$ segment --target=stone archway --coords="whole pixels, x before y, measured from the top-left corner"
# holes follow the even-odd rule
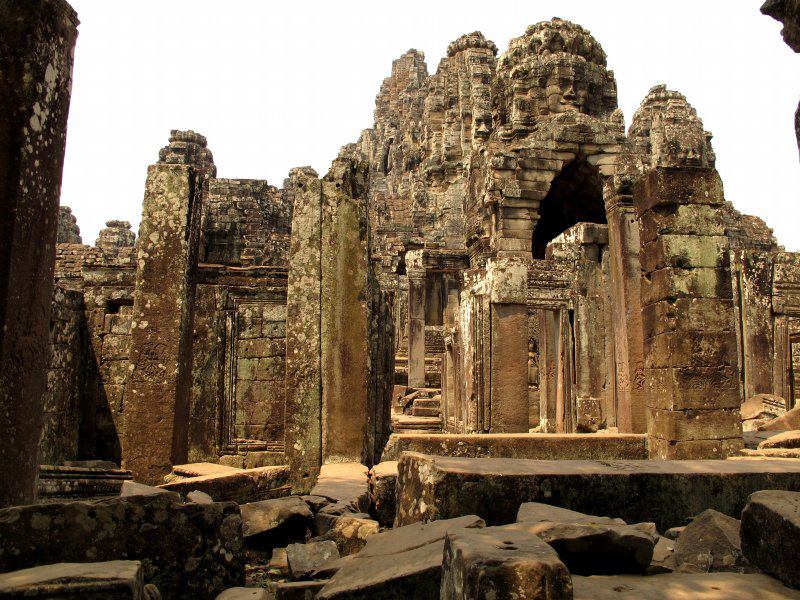
[[[546,245],[560,234],[580,222],[587,222],[604,224],[607,222],[603,197],[603,182],[597,169],[584,160],[577,160],[566,164],[552,182],[546,197],[540,202],[537,221],[534,227],[532,239],[532,254],[535,259],[545,258]]]

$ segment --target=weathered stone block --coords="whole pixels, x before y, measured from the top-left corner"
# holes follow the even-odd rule
[[[723,185],[718,173],[713,169],[699,169],[667,168],[650,169],[635,185],[633,194],[636,199],[636,206],[641,216],[648,211],[656,207],[680,205],[722,205],[724,201]]]
[[[285,497],[244,504],[240,506],[245,541],[248,546],[262,550],[271,550],[277,547],[283,547],[292,542],[303,542],[311,537],[311,528],[313,521],[313,514],[305,502],[296,496]]]
[[[328,562],[338,559],[340,556],[338,549],[334,541],[323,541],[319,542],[310,542],[303,544],[290,544],[286,547],[289,572],[292,578],[296,580],[305,579],[309,578],[313,572]]]
[[[721,236],[709,236],[662,234],[657,239],[642,244],[641,255],[641,264],[644,272],[651,273],[660,269],[671,267],[678,268],[729,268],[730,262],[727,237]]]
[[[655,522],[659,531],[684,524],[692,517],[709,508],[731,515],[738,515],[745,504],[748,495],[759,489],[800,490],[800,466],[791,461],[763,459],[750,460],[636,461],[542,461],[511,459],[469,459],[428,456],[405,452],[398,465],[398,525],[456,517],[465,514],[475,514],[492,524],[513,523],[522,502],[545,502],[587,514],[598,513],[635,523],[647,521]]]
[[[119,498],[94,502],[59,503],[13,507],[0,510],[0,537],[3,541],[3,551],[0,555],[0,572],[60,562],[127,560],[141,560],[145,581],[155,583],[165,598],[191,599],[212,597],[226,588],[244,583],[244,557],[239,509],[234,503],[194,504],[180,504],[163,495]]]
[[[733,301],[716,298],[673,298],[669,300],[662,300],[647,305],[642,308],[642,316],[643,328],[650,337],[671,331],[708,333],[727,332],[734,330],[733,311]]]
[[[677,440],[681,441],[696,440],[741,439],[741,421],[738,409],[694,410],[662,410],[650,408],[648,412],[649,425],[648,430],[651,438],[658,438],[666,440]]]
[[[651,337],[645,337],[644,344],[645,365],[646,369],[660,369],[670,367],[715,367],[726,366],[737,367],[737,337],[734,331],[711,333],[676,331],[672,331]]]
[[[721,236],[725,234],[725,224],[719,217],[718,207],[713,205],[688,205],[658,206],[646,212],[640,218],[640,238],[643,243],[651,242],[661,235],[671,234],[678,235],[709,236]]]
[[[731,275],[729,269],[717,268],[689,268],[667,267],[651,273],[648,277],[642,278],[642,306],[670,298],[711,298],[732,299]]]
[[[141,562],[137,561],[109,561],[97,563],[61,563],[36,567],[0,574],[0,598],[26,598],[30,597],[66,600],[146,600],[152,597],[145,591]]]
[[[643,459],[647,457],[646,436],[637,434],[611,434],[595,435],[573,434],[391,434],[382,456],[382,461],[397,461],[405,451],[431,455],[471,458],[514,458],[525,459],[602,460]]]
[[[684,572],[695,572],[700,573],[726,571],[737,572],[746,572],[750,569],[747,561],[742,554],[740,538],[740,521],[711,509],[709,509],[697,516],[682,531],[675,544],[674,561],[677,570]]]
[[[441,600],[477,600],[485,598],[494,598],[498,600],[527,599],[568,600],[572,598],[572,582],[567,568],[549,546],[518,524],[480,529],[466,529],[448,532],[445,542],[442,569]]]
[[[230,500],[242,503],[281,497],[288,495],[288,481],[289,475],[288,468],[284,466],[277,466],[242,470],[229,468],[229,472],[187,478],[161,485],[160,488],[177,492],[183,497],[191,491],[197,490],[207,493],[216,501],[225,501]]]
[[[757,492],[751,495],[745,508],[742,513],[741,528],[741,546],[744,556],[755,566],[775,576],[788,586],[800,589],[800,565],[796,559],[800,554],[800,493],[769,490]]]
[[[726,367],[670,367],[649,369],[645,376],[648,393],[648,405],[653,408],[672,411],[696,410],[733,409],[740,407],[738,394],[740,382],[738,368],[731,366]]]

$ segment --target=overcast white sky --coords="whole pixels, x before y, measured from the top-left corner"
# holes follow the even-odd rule
[[[265,179],[279,187],[292,166],[310,165],[323,175],[343,144],[356,140],[361,130],[371,126],[375,96],[394,59],[412,47],[425,52],[429,72],[434,72],[450,41],[478,29],[504,52],[510,38],[522,35],[527,25],[556,16],[572,20],[589,29],[603,46],[618,80],[619,102],[628,122],[650,87],[661,82],[686,94],[714,136],[714,145],[727,196],[739,210],[763,217],[788,250],[800,250],[800,162],[792,125],[800,91],[800,59],[780,40],[780,24],[758,12],[762,0],[671,0],[657,3],[638,0],[404,1],[141,0],[70,0],[82,20],[76,53],[62,202],[74,209],[85,243],[92,243],[106,219],[128,219],[138,228],[147,165],[154,162],[171,129],[195,129],[207,137],[221,177]]]

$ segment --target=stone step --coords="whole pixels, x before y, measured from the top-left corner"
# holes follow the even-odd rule
[[[419,398],[414,400],[414,408],[433,408],[440,409],[441,405],[441,401],[440,398]]]
[[[404,431],[408,430],[425,431],[441,431],[442,424],[440,417],[435,417],[403,415],[395,415],[392,420],[392,426],[394,431]]]
[[[800,461],[779,459],[695,460],[658,460],[578,461],[439,457],[410,452],[401,455],[398,467],[397,498],[397,526],[424,520],[451,518],[475,513],[491,525],[499,525],[515,522],[520,505],[525,502],[541,502],[584,513],[621,518],[627,522],[655,522],[659,531],[685,524],[708,507],[738,519],[750,494],[766,488],[800,492]]]
[[[441,413],[441,409],[438,407],[419,407],[415,405],[412,410],[412,416],[417,417],[440,417]]]

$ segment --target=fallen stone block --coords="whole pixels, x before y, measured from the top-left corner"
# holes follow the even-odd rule
[[[141,562],[121,560],[93,563],[61,563],[41,566],[0,574],[0,598],[42,598],[86,600],[155,600],[161,597],[151,590],[146,595]]]
[[[288,467],[284,466],[277,467],[267,467],[245,470],[229,468],[227,472],[186,478],[164,484],[157,487],[176,492],[185,498],[188,493],[196,490],[206,493],[216,501],[233,501],[239,504],[287,496],[289,492],[288,480],[289,472]]]
[[[776,434],[761,442],[758,447],[759,450],[770,449],[796,449],[800,448],[800,430],[791,430]]]
[[[399,461],[403,452],[415,452],[428,455],[473,458],[505,458],[547,460],[631,460],[648,458],[646,434],[571,434],[506,433],[502,434],[391,434],[380,461]]]
[[[235,587],[224,591],[216,597],[216,600],[272,600],[267,589],[261,588]]]
[[[740,521],[710,508],[694,518],[690,524],[686,526],[676,541],[674,555],[675,569],[681,572],[691,572],[698,573],[727,571],[732,572],[746,572],[750,570],[749,565],[742,553],[740,539]]]
[[[197,490],[188,493],[186,499],[187,502],[191,502],[201,504],[209,504],[214,502],[212,498],[207,494]]]
[[[369,537],[379,532],[380,528],[378,522],[369,518],[364,518],[357,516],[344,515],[337,518],[327,532],[315,539],[320,541],[329,540],[334,541],[341,555],[346,556],[359,552],[365,545]]]
[[[288,554],[286,548],[275,548],[272,552],[268,565],[268,567],[272,573],[284,577],[288,577],[289,572],[288,567]]]
[[[642,573],[650,566],[657,536],[633,526],[615,524],[538,522],[540,523],[517,523],[518,528],[538,537],[554,549],[571,573],[582,575],[596,575]]]
[[[299,582],[280,582],[275,585],[275,600],[312,600],[317,597],[317,593],[322,589],[327,582],[325,581],[303,581]]]
[[[397,461],[387,461],[374,466],[370,471],[370,487],[375,514],[379,523],[383,526],[388,527],[392,526],[394,522],[396,510],[396,499]]]
[[[318,598],[392,598],[439,599],[444,540],[448,532],[464,528],[483,527],[485,523],[480,518],[470,515],[455,519],[438,521],[430,523],[419,523],[371,535],[364,548],[356,555],[345,557],[327,564],[313,574],[315,578],[323,576],[325,572],[332,574],[330,581],[323,589]]]
[[[147,485],[131,481],[123,481],[119,494],[120,497],[143,496],[165,495],[178,503],[182,500],[178,493],[160,488]]]
[[[190,463],[171,466],[171,472],[164,477],[164,483],[170,483],[175,482],[191,478],[224,474],[242,470],[237,468],[215,463],[202,462]]]
[[[677,527],[673,527],[668,529],[664,532],[664,537],[673,541],[678,539],[678,538],[685,528],[685,526],[681,526]]]
[[[327,498],[332,504],[339,504],[350,507],[350,512],[369,512],[370,502],[368,468],[360,463],[337,463],[322,465],[316,484],[312,490],[311,495]]]
[[[489,597],[498,600],[515,600],[536,599],[559,600],[572,598],[572,586],[570,574],[553,549],[528,531],[525,526],[516,524],[506,526],[450,531],[445,539],[440,600],[481,600]]]
[[[786,587],[776,580],[764,575],[756,574],[722,573],[694,574],[675,573],[649,576],[639,576],[629,575],[611,576],[573,577],[574,600],[764,600],[800,600],[800,593]]]
[[[340,557],[339,551],[335,542],[330,540],[329,541],[311,542],[304,544],[291,544],[286,547],[289,573],[292,578],[296,580],[309,579],[313,572],[323,565]]]
[[[419,521],[451,518],[466,514],[476,514],[492,525],[513,523],[522,502],[546,502],[583,513],[600,513],[629,522],[653,521],[659,531],[686,524],[690,518],[709,507],[732,516],[739,516],[749,494],[761,489],[781,489],[800,492],[800,462],[775,459],[655,461],[545,461],[506,459],[470,459],[430,456],[405,452],[398,465],[398,527]]]
[[[651,562],[646,571],[646,574],[651,575],[674,572],[675,568],[674,556],[675,544],[674,540],[668,538],[660,535],[654,548]]]
[[[755,566],[773,575],[791,587],[800,588],[800,513],[800,492],[760,491],[751,495],[742,514],[741,527],[741,545],[744,556]]]
[[[615,525],[626,525],[625,521],[621,519],[589,515],[556,506],[534,502],[528,502],[521,505],[517,514],[516,522],[532,523],[541,522],[564,523],[585,523]]]
[[[758,431],[781,431],[796,430],[800,429],[800,406],[796,406],[781,416],[771,420],[758,427]]]
[[[284,498],[279,498],[240,505],[245,543],[249,547],[265,551],[269,551],[277,547],[283,547],[290,543],[307,541],[310,537],[314,516],[306,503],[297,496],[291,496]]]
[[[135,496],[91,502],[73,502],[11,507],[0,510],[0,537],[2,544],[0,555],[0,572],[62,562],[137,560],[142,562],[145,581],[155,584],[165,598],[186,600],[213,597],[224,589],[243,584],[245,559],[239,507],[233,503],[195,504],[180,504],[165,495]]]
[[[328,499],[318,496],[305,495],[300,497],[307,504],[314,514],[315,514],[330,503]]]

